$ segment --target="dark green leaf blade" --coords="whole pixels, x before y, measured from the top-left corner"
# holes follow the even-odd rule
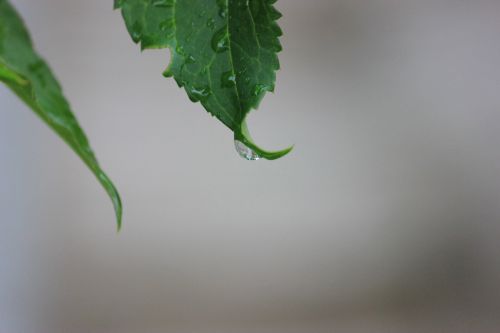
[[[47,124],[72,148],[95,175],[110,197],[113,203],[117,220],[118,230],[121,226],[122,208],[120,197],[114,185],[100,167],[84,133],[73,114],[67,101],[63,95],[61,87],[45,62],[34,51],[31,39],[21,18],[7,0],[0,0],[0,79],[14,92]]]
[[[248,131],[245,120],[251,110],[257,108],[265,93],[274,90],[276,75],[279,65],[277,54],[281,49],[279,38],[281,31],[276,22],[281,15],[273,6],[274,0],[115,0],[115,8],[120,8],[130,34],[135,42],[141,44],[141,48],[171,48],[171,63],[163,75],[173,76],[179,86],[184,87],[190,99],[194,102],[201,102],[207,111],[217,118],[234,132],[234,138],[253,150],[258,156],[272,160],[286,155],[292,148],[276,152],[269,152],[258,147],[252,140]]]

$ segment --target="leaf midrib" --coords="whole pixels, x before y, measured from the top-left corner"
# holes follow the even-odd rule
[[[238,116],[239,119],[237,121],[233,120],[238,128],[240,127],[243,120],[241,116],[243,112],[239,90],[238,88],[239,76],[236,74],[235,69],[233,57],[232,42],[230,31],[230,24],[231,24],[230,20],[231,18],[229,6],[229,0],[226,0],[226,4],[228,12],[227,15],[227,19],[226,32],[228,40],[228,45],[229,59],[231,66],[232,73],[235,77],[236,83],[234,87],[234,91],[235,91],[238,102],[239,109]]]

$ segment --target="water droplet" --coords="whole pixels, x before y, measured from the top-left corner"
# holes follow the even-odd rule
[[[226,18],[228,14],[228,9],[227,4],[225,0],[217,0],[217,3],[219,7],[219,16],[222,18]]]
[[[250,148],[247,146],[242,142],[238,140],[234,140],[235,148],[238,153],[242,158],[253,161],[255,160],[259,160],[261,157]]]
[[[194,102],[204,101],[210,96],[211,92],[210,88],[206,87],[192,87],[188,88],[188,95],[191,101]]]
[[[227,33],[227,29],[226,26],[215,33],[212,39],[212,49],[217,53],[221,53],[229,49],[229,41]]]
[[[233,71],[230,71],[223,73],[221,77],[221,86],[225,88],[231,88],[235,86],[236,84],[236,76]]]
[[[228,12],[227,8],[224,8],[219,11],[219,15],[220,17],[225,19],[228,15]]]

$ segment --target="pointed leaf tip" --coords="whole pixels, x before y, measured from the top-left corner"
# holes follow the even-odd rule
[[[261,148],[255,144],[250,134],[246,121],[244,120],[241,125],[239,130],[236,130],[234,134],[234,139],[241,142],[255,153],[256,156],[269,160],[276,160],[285,156],[291,152],[294,148],[294,145],[282,150],[276,151],[268,151]]]
[[[0,79],[19,97],[56,133],[64,140],[91,170],[105,189],[113,202],[118,228],[121,228],[122,208],[119,194],[112,182],[104,173],[98,163],[86,137],[62,92],[61,87],[47,64],[35,51],[29,34],[20,16],[7,0],[0,0]],[[116,0],[115,6],[122,2]]]

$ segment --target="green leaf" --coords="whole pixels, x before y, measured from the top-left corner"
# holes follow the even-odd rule
[[[0,79],[16,94],[47,124],[74,150],[95,175],[110,197],[114,205],[119,229],[121,225],[122,208],[120,197],[114,185],[102,170],[99,165],[85,135],[71,111],[68,103],[63,94],[60,86],[47,65],[35,52],[29,35],[21,18],[7,0],[0,0]]]
[[[274,0],[115,0],[115,8],[121,8],[123,16],[132,39],[144,49],[151,48],[169,48],[171,53],[171,62],[164,75],[168,77],[173,76],[180,87],[184,87],[190,99],[194,102],[201,102],[207,111],[217,118],[234,132],[234,138],[253,150],[258,156],[272,160],[286,155],[292,148],[274,152],[265,151],[257,146],[250,137],[245,121],[249,112],[258,106],[265,93],[274,90],[276,71],[280,68],[277,54],[281,49],[279,38],[282,33],[276,21],[281,15],[273,6]]]

